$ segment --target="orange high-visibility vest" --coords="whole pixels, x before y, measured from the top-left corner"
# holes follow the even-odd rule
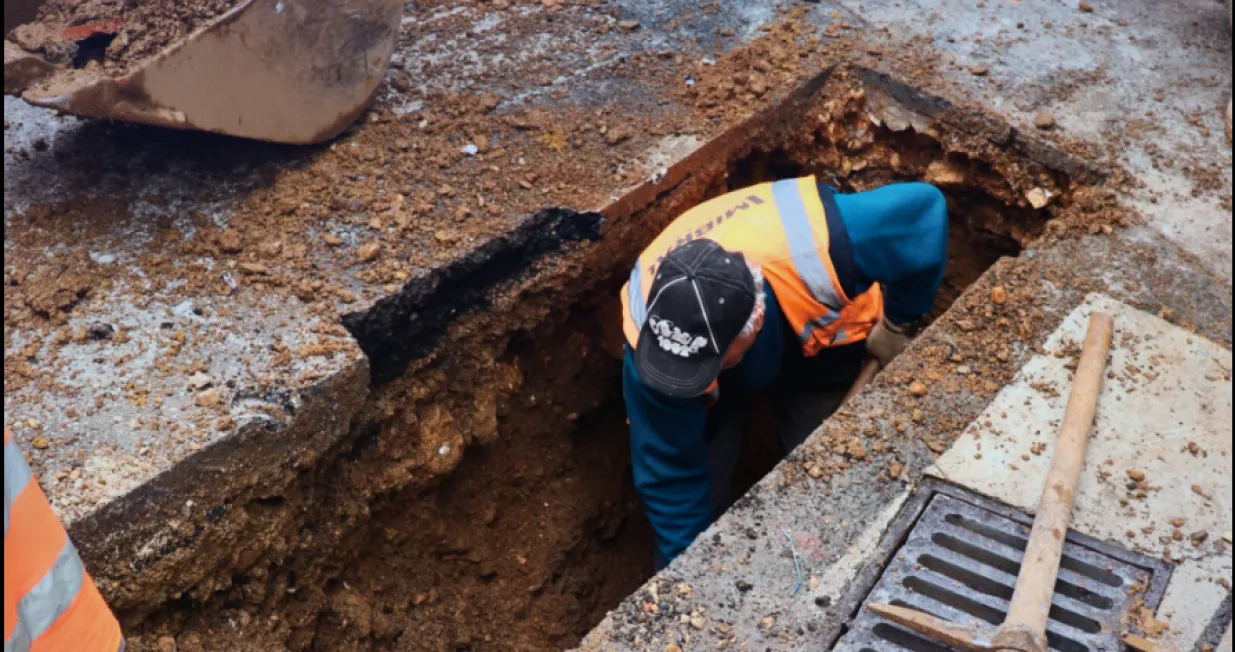
[[[688,211],[673,222],[640,256],[622,293],[625,337],[634,348],[647,315],[648,298],[660,263],[668,252],[695,239],[711,239],[730,251],[741,252],[748,261],[760,267],[808,358],[827,348],[864,341],[883,315],[883,296],[878,284],[853,299],[846,295],[829,254],[830,241],[826,211],[814,176],[760,185],[723,195]]]
[[[4,652],[118,652],[123,641],[119,625],[86,571],[78,554],[52,509],[10,433],[6,427],[4,440]]]

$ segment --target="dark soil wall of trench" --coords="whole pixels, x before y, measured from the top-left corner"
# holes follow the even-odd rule
[[[582,313],[548,337],[514,342],[511,355],[518,359],[527,379],[520,393],[499,407],[502,439],[472,451],[430,495],[410,495],[385,508],[370,529],[377,538],[361,542],[354,561],[342,568],[329,588],[331,609],[314,630],[311,648],[325,650],[360,648],[518,650],[560,649],[578,641],[603,615],[651,575],[652,532],[638,504],[630,477],[622,406],[611,399],[619,393],[616,363],[598,347],[595,313]]]
[[[1018,200],[1026,183],[1044,183],[1043,178],[1009,180],[989,153],[964,154],[962,143],[943,148],[941,136],[895,131],[868,121],[864,97],[843,83],[807,108],[810,127],[762,139],[784,145],[765,152],[748,147],[740,157],[697,173],[649,209],[608,228],[599,246],[565,254],[557,267],[511,284],[517,296],[486,299],[487,311],[443,335],[445,354],[413,365],[407,376],[377,390],[352,442],[304,483],[307,492],[275,501],[282,536],[231,578],[185,594],[140,622],[132,642],[134,650],[549,650],[571,646],[651,574],[652,534],[632,488],[619,381],[618,288],[635,254],[675,215],[706,198],[756,182],[813,172],[845,191],[862,190],[898,180],[931,180],[937,161],[947,161],[952,174],[942,186],[953,211],[949,270],[935,315],[940,314],[999,257],[1018,253],[1022,244],[1042,230],[1043,218]],[[746,434],[750,450],[739,472],[738,487],[745,489],[776,463],[774,423],[756,418]],[[1051,190],[1064,193],[1068,177],[1050,172]],[[609,275],[581,293],[579,278],[595,278],[598,269]]]

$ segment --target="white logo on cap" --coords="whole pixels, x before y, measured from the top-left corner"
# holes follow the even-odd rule
[[[656,335],[659,346],[665,351],[684,358],[688,358],[696,354],[705,347],[709,346],[709,341],[706,337],[697,336],[684,332],[670,321],[661,319],[657,316],[651,316],[649,322],[652,332]]]

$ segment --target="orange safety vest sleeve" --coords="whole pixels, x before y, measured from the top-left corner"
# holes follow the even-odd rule
[[[6,427],[4,446],[4,482],[5,500],[4,523],[4,652],[114,652],[120,649],[123,641],[119,625],[86,572],[79,555],[53,511],[10,433]]]
[[[797,333],[805,355],[812,356],[827,348],[863,341],[883,314],[882,288],[877,284],[858,297],[847,297],[829,253],[828,216],[814,176],[754,186],[713,199],[687,212],[671,223],[641,255],[622,294],[625,334],[629,345],[636,346],[640,329],[647,317],[648,298],[661,259],[671,249],[697,238],[711,238],[730,251],[741,251],[748,260],[761,267],[789,323]]]

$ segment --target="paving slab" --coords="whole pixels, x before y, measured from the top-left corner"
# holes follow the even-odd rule
[[[1214,620],[1230,619],[1230,584],[1232,577],[1232,562],[1229,551],[1224,555],[1212,555],[1198,560],[1190,559],[1183,562],[1176,568],[1166,594],[1159,606],[1157,618],[1170,627],[1159,639],[1163,644],[1175,649],[1203,649],[1203,645],[1214,645],[1214,639],[1223,629],[1213,630]]]

